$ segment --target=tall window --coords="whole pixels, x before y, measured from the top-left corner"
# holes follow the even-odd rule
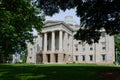
[[[78,51],[78,48],[76,48],[76,51]]]
[[[78,56],[75,56],[75,60],[78,61]]]
[[[84,48],[83,46],[82,51],[85,51],[85,47]]]
[[[93,50],[93,46],[91,45],[89,45],[90,48],[89,48],[91,52]]]
[[[102,61],[106,61],[106,55],[104,53],[102,56]]]
[[[30,48],[30,52],[32,55],[33,51],[32,48]]]
[[[30,55],[29,59],[31,60],[32,58]]]
[[[88,56],[90,57],[90,61],[93,61],[93,55]]]
[[[78,51],[78,44],[74,44],[76,51]]]
[[[106,42],[101,42],[102,48],[102,50],[106,50]]]
[[[82,55],[82,61],[85,61],[85,55]]]
[[[82,44],[82,51],[85,51],[85,44]]]

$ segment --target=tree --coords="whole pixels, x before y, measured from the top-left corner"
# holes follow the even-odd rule
[[[116,34],[118,35],[115,35],[115,49],[117,49],[117,52],[120,56],[120,34]]]
[[[81,21],[81,25],[80,28],[74,37],[76,38],[74,39],[81,40],[90,44],[94,42],[98,42],[99,38],[101,34],[100,30],[103,29],[105,29],[106,33],[110,35],[118,34],[120,31],[120,7],[119,3],[120,5],[120,0],[38,0],[39,5],[38,7],[43,10],[46,15],[50,15],[51,17],[54,13],[58,13],[60,9],[64,11],[67,9],[76,8],[77,12],[76,10],[77,16],[81,18],[80,23]]]
[[[116,62],[120,63],[120,34],[118,34],[114,36],[115,38],[115,45],[116,57]]]
[[[40,32],[43,24],[42,22],[44,18],[42,17],[44,16],[40,15],[41,14],[40,10],[37,9],[34,4],[32,4],[30,0],[0,0],[0,54],[2,57],[2,62],[6,62],[8,54],[12,54],[16,52],[25,50],[26,48],[26,43],[29,42],[33,42],[33,36],[32,34],[33,28]],[[39,17],[38,15],[39,14]]]

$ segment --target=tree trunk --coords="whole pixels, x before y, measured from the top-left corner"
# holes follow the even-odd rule
[[[2,53],[0,53],[0,63],[4,62],[3,61],[2,57]]]
[[[8,41],[10,40],[6,40],[5,45],[4,43],[5,48],[3,53],[2,54],[2,63],[6,63],[7,61],[8,56],[9,48],[8,46],[10,42]]]
[[[3,54],[2,55],[2,63],[6,63],[7,61],[7,57],[9,56],[5,53]]]

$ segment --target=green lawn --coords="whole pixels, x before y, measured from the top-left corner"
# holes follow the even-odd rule
[[[120,71],[120,67],[110,66],[103,66],[92,64],[55,64],[51,65],[53,64],[45,65],[46,64],[39,65],[35,65],[29,64],[31,65],[25,64],[5,64],[3,65],[4,64],[0,65],[0,80],[109,80],[109,79],[102,76],[101,75],[100,73],[102,72],[111,71]]]

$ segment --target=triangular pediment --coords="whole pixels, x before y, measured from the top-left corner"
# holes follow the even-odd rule
[[[43,29],[45,27],[49,27],[58,25],[62,25],[71,30],[74,30],[68,26],[70,25],[67,25],[65,22],[61,21],[56,21],[48,20],[50,21],[46,21],[44,24]]]
[[[63,23],[63,21],[56,21],[48,20],[50,21],[46,21],[44,24],[44,27],[55,25]]]

